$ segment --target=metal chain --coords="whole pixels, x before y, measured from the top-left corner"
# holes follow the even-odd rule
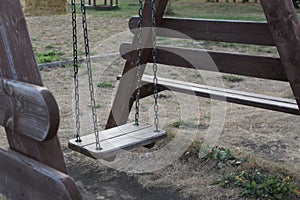
[[[158,89],[157,85],[158,81],[157,74],[157,58],[156,39],[156,0],[152,0],[152,48],[153,66],[153,75],[154,99],[154,119],[155,131],[158,132],[159,121],[158,114]]]
[[[79,102],[78,75],[78,58],[77,39],[77,31],[76,12],[76,0],[71,0],[72,8],[72,22],[73,40],[73,60],[74,76],[75,94],[75,112],[76,130],[76,142],[82,142],[80,135],[80,121]]]
[[[96,142],[96,150],[101,150],[101,148],[99,138],[99,131],[97,126],[98,126],[96,109],[96,105],[94,97],[94,90],[93,83],[92,70],[90,56],[89,47],[88,30],[87,26],[86,15],[85,0],[81,0],[81,6],[82,18],[82,22],[84,34],[85,51],[86,57],[87,67],[89,82],[90,99],[91,103],[92,113],[94,129],[95,138]]]
[[[140,94],[141,76],[142,58],[142,18],[143,4],[143,0],[139,0],[139,11],[138,16],[139,14],[138,26],[139,30],[138,37],[138,48],[137,53],[138,51],[138,57],[136,65],[137,65],[137,70],[136,77],[137,81],[136,88],[136,92],[135,117],[135,125],[138,126],[139,124],[139,116],[140,98]]]

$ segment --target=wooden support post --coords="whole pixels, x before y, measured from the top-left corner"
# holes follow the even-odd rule
[[[106,127],[106,129],[125,124],[127,121],[129,114],[131,108],[129,103],[136,89],[137,77],[136,78],[137,68],[136,66],[137,54],[133,54],[135,53],[129,55],[125,65],[117,92],[115,98],[109,117]],[[143,13],[143,18],[142,27],[151,27],[152,23],[151,10],[151,1],[146,1],[144,6]],[[167,0],[157,0],[157,12],[156,23],[159,27],[167,4]],[[143,29],[142,36],[142,47],[152,47],[151,40],[151,31]],[[142,63],[147,63],[148,60],[151,54],[151,49],[144,49],[142,57]],[[138,38],[136,34],[131,45],[133,50],[138,48]],[[141,69],[140,73],[143,74],[145,68],[145,64]]]
[[[265,13],[269,26],[270,30],[272,34],[280,56],[288,81],[289,81],[299,108],[300,108],[300,24],[294,7],[292,1],[288,0],[260,0],[261,4]]]
[[[27,29],[24,14],[23,16],[21,5],[19,0],[2,0],[0,3],[0,66],[0,75],[4,77],[41,86],[42,86],[42,82],[39,70],[35,58],[33,50]],[[55,136],[50,140],[46,142],[39,142],[15,131],[6,128],[6,131],[9,144],[11,148],[39,161],[64,173],[67,172],[65,165],[63,156],[57,136]]]

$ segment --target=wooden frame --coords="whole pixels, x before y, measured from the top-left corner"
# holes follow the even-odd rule
[[[103,4],[99,4],[98,5],[97,0],[89,0],[87,5],[85,6],[88,8],[99,10],[110,10],[118,8],[118,0],[109,0],[109,3],[107,0],[103,0]]]
[[[63,156],[57,135],[57,131],[59,123],[59,112],[58,107],[54,98],[48,90],[43,85],[33,50],[28,33],[25,20],[19,0],[2,0],[0,3],[0,89],[0,125],[5,127],[7,137],[9,145],[8,149],[0,148],[0,163],[6,163],[0,165],[0,192],[6,195],[11,199],[59,199],[63,200],[68,199],[81,199],[81,196],[72,178],[68,176]]]
[[[190,19],[180,18],[163,18],[161,14],[157,16],[157,26],[175,31],[157,31],[157,36],[166,37],[213,41],[222,42],[249,44],[271,46],[276,46],[281,58],[276,58],[261,56],[248,55],[237,53],[222,52],[194,49],[189,49],[170,47],[158,47],[158,63],[179,67],[192,68],[201,70],[216,71],[216,69],[208,66],[201,66],[202,55],[209,55],[218,68],[217,72],[227,73],[266,79],[289,82],[293,91],[296,101],[268,96],[248,93],[214,88],[213,90],[204,85],[197,85],[189,83],[172,80],[162,79],[158,78],[159,88],[160,91],[171,89],[178,92],[182,92],[199,96],[224,100],[234,103],[289,113],[299,115],[300,97],[300,61],[299,22],[292,1],[278,0],[260,0],[261,4],[267,19],[267,23],[263,23],[243,21],[213,20]],[[136,31],[138,21],[138,17],[132,17],[129,22],[129,28],[135,36],[131,45],[127,44],[121,45],[120,52],[123,58],[127,60],[120,78],[120,82],[109,118],[107,122],[106,129],[125,124],[134,100],[134,88],[130,88],[136,81],[134,66],[131,65],[136,58],[137,52],[137,44]],[[141,97],[152,95],[152,85],[148,77],[144,75]],[[143,54],[143,63],[152,62],[150,54],[151,49],[144,49]],[[195,63],[200,63],[199,66],[195,66],[177,55],[187,55],[194,58]],[[165,9],[165,0],[160,0],[157,7],[158,13]],[[145,18],[143,27],[150,27],[146,22],[150,20]],[[150,35],[143,35],[145,41],[149,40]],[[124,99],[128,102],[128,106],[123,106]],[[116,115],[117,111],[122,114]],[[152,46],[143,44],[142,46]],[[275,15],[271,13],[279,13]]]
[[[59,123],[59,112],[55,99],[43,85],[30,40],[19,0],[1,0],[0,5],[0,120],[0,125],[5,127],[9,148],[0,148],[0,162],[6,165],[0,165],[0,192],[12,199],[81,199],[81,196],[72,178],[68,176],[63,156],[57,135],[57,131]],[[220,72],[237,74],[274,80],[290,82],[296,101],[279,98],[230,90],[221,90],[210,87],[164,79],[159,79],[158,91],[162,91],[168,89],[200,96],[218,99],[226,99],[230,102],[295,114],[299,116],[300,96],[300,25],[292,1],[280,0],[260,0],[267,19],[268,23],[225,21],[193,20],[189,19],[172,19],[162,18],[167,4],[167,0],[157,0],[157,25],[180,31],[195,39],[265,45],[275,45],[281,58],[273,58],[212,51],[208,52],[215,61]],[[135,63],[137,56],[138,39],[136,34],[131,45],[125,44],[121,47],[122,56],[126,58],[126,62],[111,112],[107,124],[107,128],[115,127],[126,123],[134,99],[136,78],[136,70]],[[171,60],[174,56],[166,46],[159,49],[159,63],[175,65],[179,67],[192,68],[190,64],[183,59]],[[141,97],[145,97],[152,94],[151,77],[144,76],[142,80]],[[143,12],[143,27],[151,27],[151,8],[150,1],[146,1]],[[172,49],[172,52],[177,51],[184,52],[196,56],[204,52],[202,50],[180,49]],[[151,49],[144,49],[142,57],[142,63],[151,62]],[[151,33],[143,31],[143,46],[151,46]],[[130,29],[136,28],[136,18],[131,18],[130,23]],[[206,25],[208,32],[201,34],[201,23]],[[180,37],[177,35],[165,35],[158,33],[165,37]],[[236,68],[236,64],[243,64],[243,68]],[[201,68],[201,70],[212,70],[209,68]],[[144,72],[145,66],[143,66],[140,73]],[[247,33],[245,37],[239,33]],[[223,60],[230,57],[229,62]],[[29,122],[34,126],[28,126]]]

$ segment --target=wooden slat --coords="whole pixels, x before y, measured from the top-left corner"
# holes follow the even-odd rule
[[[102,149],[100,150],[96,150],[95,135],[91,134],[81,137],[82,141],[81,143],[77,143],[75,138],[69,141],[69,148],[84,154],[90,157],[97,159],[111,160],[115,157],[117,153],[123,150],[129,150],[139,146],[144,146],[152,143],[165,137],[167,132],[160,130],[157,132],[154,131],[155,127],[148,125],[143,125],[135,126],[134,123],[129,123],[124,125],[105,130],[100,132],[99,135],[100,144]]]
[[[296,101],[300,107],[300,23],[294,7],[292,1],[278,0],[271,0],[273,1],[265,0],[260,0],[267,19],[270,29],[282,61],[287,78],[289,81],[293,91]]]
[[[157,59],[157,63],[175,66],[196,69],[227,73],[247,76],[268,79],[282,81],[287,81],[287,79],[280,59],[278,58],[259,56],[250,55],[235,53],[220,52],[207,50],[194,49],[180,48],[161,46],[157,46],[157,52],[158,54]],[[126,43],[121,45],[120,49],[120,53],[124,59],[129,55],[131,49],[131,45]],[[152,58],[149,58],[148,62],[153,62]]]
[[[271,110],[283,112],[293,114],[300,115],[299,109],[297,104],[295,100],[269,96],[252,93],[244,92],[222,88],[213,87],[209,86],[180,81],[168,79],[163,78],[159,77],[158,80],[159,87],[163,87],[158,90],[162,91],[163,89],[193,95],[225,101],[232,103],[234,103],[256,107]],[[151,76],[144,75],[142,81],[144,88],[147,84],[152,88],[153,82],[153,77]],[[142,95],[143,97],[146,95]]]
[[[34,85],[16,81],[7,79],[0,77],[0,124],[4,127],[20,133],[25,135],[38,141],[43,141],[51,139],[56,135],[58,129],[59,119],[58,111],[58,107],[54,98],[50,92],[44,87]]]
[[[127,59],[122,74],[122,78],[119,85],[113,104],[112,108],[110,112],[108,120],[106,125],[106,129],[121,125],[126,123],[129,115],[130,109],[128,102],[136,88],[136,84],[137,80],[136,81],[137,67],[136,69],[137,54],[130,54]],[[152,25],[152,14],[151,1],[145,1],[145,3],[142,14],[143,14],[142,27],[148,27]],[[160,26],[161,20],[165,10],[168,0],[157,0],[156,5],[157,6],[156,11],[156,22],[157,26]],[[151,46],[151,31],[143,29],[142,34],[142,46]],[[142,63],[146,63],[151,55],[150,49],[143,50],[142,59]],[[133,49],[137,49],[139,45],[138,35],[135,35],[132,44]],[[142,66],[139,74],[143,74],[146,66]],[[124,100],[127,101],[124,104]]]
[[[72,178],[56,170],[12,150],[2,149],[0,147],[0,193],[6,195],[9,199],[20,200],[66,200],[77,200],[81,199],[80,193],[76,187]]]
[[[199,40],[205,40],[223,42],[239,43],[260,45],[275,46],[272,36],[268,27],[267,23],[263,22],[238,21],[228,20],[213,20],[201,19],[179,18],[163,18],[162,22],[160,27],[164,29],[158,29],[157,34],[159,36],[165,37],[180,38]],[[136,30],[138,21],[138,17],[132,17],[129,22],[129,28],[132,30]]]
[[[31,43],[28,32],[25,18],[22,12],[21,4],[19,0],[1,0],[0,3],[0,76],[3,77],[41,86],[43,85]],[[18,132],[7,129],[6,132],[9,144],[10,147],[24,154],[58,170],[67,173],[61,148],[57,136],[54,136],[51,140],[42,143],[32,139]]]

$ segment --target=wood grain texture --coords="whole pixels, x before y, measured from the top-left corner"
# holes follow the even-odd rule
[[[214,20],[200,19],[178,18],[163,18],[160,27],[157,32],[158,36],[175,38],[179,38],[199,40],[205,40],[221,42],[239,43],[260,45],[275,46],[272,36],[268,27],[267,23],[263,22],[240,21],[226,20]],[[138,17],[132,17],[129,22],[129,27],[131,31],[135,32],[137,31]]]
[[[2,77],[36,85],[41,86],[43,85],[29,36],[26,24],[25,18],[22,12],[22,8],[19,0],[1,0],[0,3],[0,76]],[[42,143],[30,138],[27,136],[18,132],[7,128],[6,131],[8,141],[11,148],[58,170],[67,173],[61,148],[57,136],[55,136],[51,139]]]
[[[161,46],[157,46],[157,63],[175,66],[203,70],[226,73],[234,74],[253,77],[260,78],[282,81],[287,81],[287,79],[280,59],[271,57],[258,56],[235,53],[213,51],[201,49],[192,49],[171,47]],[[131,52],[131,44],[122,44],[120,48],[120,53],[125,60]],[[147,62],[153,62],[152,56]]]
[[[58,128],[59,122],[58,107],[54,98],[50,92],[44,87],[34,85],[17,81],[6,79],[0,77],[0,125],[9,129],[13,131],[18,132],[38,141],[43,141],[52,139],[56,135]]]
[[[72,178],[56,170],[38,162],[12,150],[2,149],[0,147],[0,178],[0,192],[6,195],[10,199],[21,200],[80,200],[81,198],[80,194]]]
[[[137,77],[137,69],[136,64],[137,58],[137,54],[133,53],[128,56],[122,73],[122,77],[118,88],[116,94],[110,114],[106,125],[106,129],[125,124],[127,121],[129,114],[131,108],[129,107],[127,102],[132,98],[132,95],[136,89]],[[142,14],[143,14],[142,27],[151,27],[152,23],[152,17],[151,1],[146,1],[144,7]],[[157,0],[156,4],[157,8],[156,23],[159,27],[161,22],[168,0]],[[152,32],[148,29],[143,29],[142,34],[142,47],[152,46]],[[151,55],[151,49],[145,49],[142,53],[142,63],[146,63]],[[135,35],[132,44],[132,49],[137,49],[139,45],[138,41],[138,37],[139,36]],[[140,70],[140,74],[143,74],[145,69],[145,65],[143,65]]]
[[[159,77],[158,82],[159,91],[168,90],[187,94],[192,95],[224,101],[234,103],[266,109],[276,111],[288,113],[298,115],[300,114],[297,104],[295,100],[258,94],[252,93],[244,92],[222,88],[214,87],[186,82],[175,80],[168,79]],[[153,76],[144,75],[142,81],[143,87],[148,87],[152,88],[153,82]],[[143,89],[142,91],[147,91],[146,94],[142,94],[141,96],[144,97],[151,94],[151,89]]]
[[[112,160],[120,151],[125,150],[129,150],[137,147],[151,144],[161,139],[166,137],[166,133],[164,130],[160,130],[157,132],[154,131],[155,127],[148,125],[143,125],[135,126],[133,122],[126,124],[99,132],[99,139],[101,143],[101,150],[96,150],[95,135],[93,134],[86,135],[81,137],[82,141],[81,143],[77,143],[75,138],[69,141],[69,147],[74,150],[96,159]]]
[[[280,0],[271,0],[273,1],[265,0],[260,1],[267,19],[272,35],[282,61],[287,78],[289,81],[293,91],[296,100],[299,107],[300,107],[300,24],[294,7],[292,1]]]

